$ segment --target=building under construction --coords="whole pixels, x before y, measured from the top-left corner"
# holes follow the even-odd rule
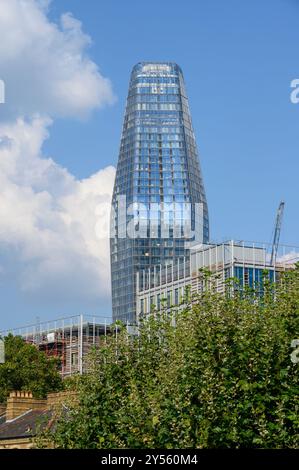
[[[81,315],[64,318],[55,321],[41,322],[37,321],[35,324],[10,330],[0,331],[0,337],[4,337],[10,334],[17,336],[21,336],[27,343],[34,344],[41,351],[45,352],[48,356],[58,358],[60,371],[63,377],[67,377],[76,374],[82,374],[86,368],[86,358],[92,347],[98,347],[105,342],[106,338],[111,332],[110,322],[100,317]]]

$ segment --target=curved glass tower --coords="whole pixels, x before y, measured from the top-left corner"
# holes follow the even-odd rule
[[[182,261],[189,253],[189,241],[196,241],[202,244],[208,242],[209,236],[208,212],[205,194],[182,71],[176,63],[141,62],[134,66],[131,76],[122,133],[120,150],[112,201],[110,249],[111,255],[112,299],[113,319],[133,323],[136,319],[136,273],[147,269],[151,270],[159,264],[166,265]]]

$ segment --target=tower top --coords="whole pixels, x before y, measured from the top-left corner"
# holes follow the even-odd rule
[[[132,73],[140,72],[143,73],[147,74],[147,73],[151,74],[170,73],[181,73],[182,75],[182,71],[179,65],[174,62],[167,62],[151,61],[148,61],[144,62],[140,62],[135,65],[132,70]]]

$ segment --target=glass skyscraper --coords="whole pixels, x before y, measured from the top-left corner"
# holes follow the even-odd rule
[[[131,76],[122,133],[120,150],[112,201],[110,248],[111,254],[112,299],[113,319],[133,323],[136,318],[136,272],[147,269],[151,272],[158,264],[167,265],[183,261],[189,252],[189,241],[207,243],[209,238],[209,227],[208,212],[204,188],[182,71],[176,63],[141,62],[134,66]]]

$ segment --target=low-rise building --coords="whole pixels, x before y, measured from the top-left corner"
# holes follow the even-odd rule
[[[196,244],[191,247],[190,256],[167,266],[155,266],[137,274],[137,320],[150,313],[153,308],[159,311],[163,308],[180,305],[185,300],[186,290],[192,294],[200,293],[204,287],[204,269],[210,272],[218,292],[224,292],[228,279],[235,278],[240,289],[247,287],[254,287],[263,290],[263,280],[266,270],[269,280],[275,282],[283,271],[293,268],[295,263],[299,260],[299,248],[287,246],[280,246],[277,258],[272,264],[268,244],[229,241],[219,244],[200,245]]]
[[[48,394],[47,399],[38,399],[33,397],[31,392],[21,391],[15,391],[10,393],[6,405],[0,405],[0,449],[28,449],[36,447],[35,439],[38,433],[44,430],[52,424],[53,413],[56,406],[73,399],[75,395],[74,392],[61,392]]]

